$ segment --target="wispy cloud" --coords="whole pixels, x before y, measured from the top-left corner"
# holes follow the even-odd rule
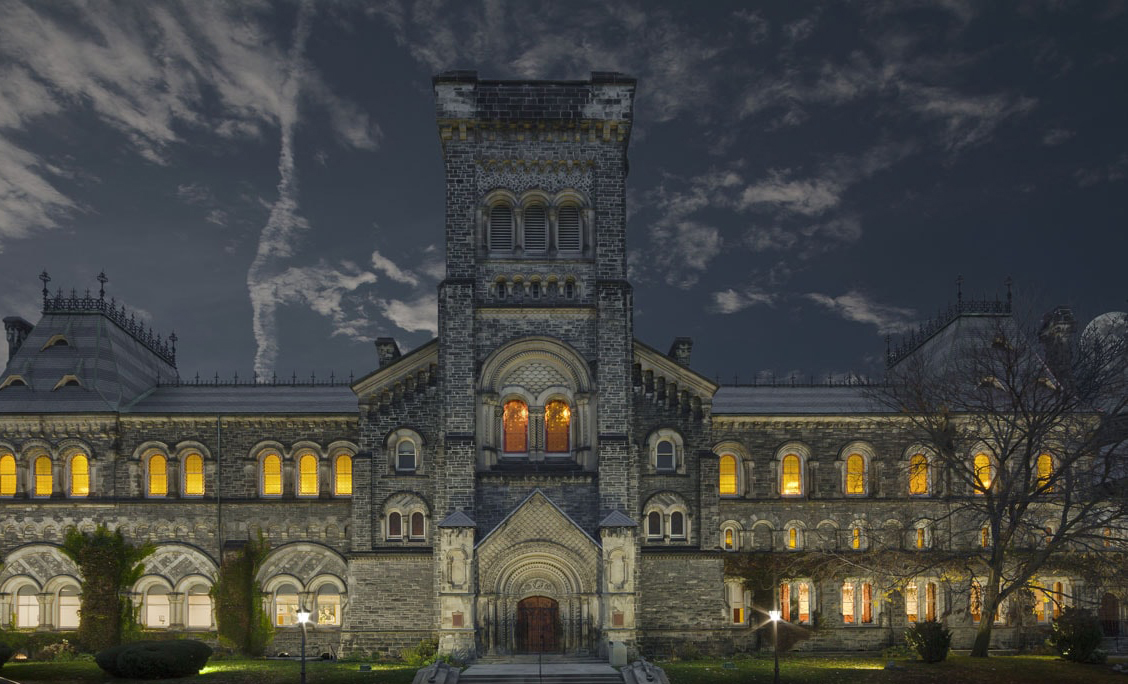
[[[378,271],[382,272],[388,277],[394,281],[409,285],[415,286],[419,284],[418,276],[408,270],[403,269],[378,251],[373,251],[371,258],[372,266]]]
[[[882,334],[901,332],[910,326],[915,315],[915,310],[882,304],[875,301],[858,291],[852,290],[842,295],[834,297],[825,294],[812,292],[804,295],[804,297],[836,313],[847,320],[872,325]]]
[[[772,305],[775,301],[775,296],[770,294],[751,289],[743,291],[738,291],[730,288],[726,290],[712,293],[712,305],[711,310],[716,313],[727,314],[735,313],[756,305]]]
[[[378,303],[384,316],[399,328],[409,332],[426,331],[433,335],[438,335],[437,309],[438,310],[437,295],[428,293],[421,295],[411,300],[407,301],[396,299],[380,299]]]

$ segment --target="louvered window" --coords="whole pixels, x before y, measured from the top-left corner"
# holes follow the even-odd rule
[[[544,206],[531,206],[524,210],[524,248],[527,253],[545,253],[547,246],[547,216]]]
[[[560,208],[557,215],[557,241],[558,249],[563,252],[579,252],[581,248],[581,226],[579,209],[575,206],[568,205]]]
[[[513,213],[510,206],[502,204],[494,206],[490,211],[489,224],[489,247],[491,251],[509,251],[513,249]]]

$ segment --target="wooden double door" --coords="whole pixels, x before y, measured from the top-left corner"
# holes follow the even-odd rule
[[[559,605],[557,601],[548,597],[534,596],[523,599],[518,603],[515,636],[517,650],[521,652],[554,652],[560,649],[559,638],[560,626]]]

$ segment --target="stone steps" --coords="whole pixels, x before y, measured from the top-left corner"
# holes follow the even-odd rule
[[[562,656],[555,655],[547,656],[538,664],[536,655],[496,656],[482,658],[460,674],[459,684],[623,684],[623,676],[603,660],[592,657]]]

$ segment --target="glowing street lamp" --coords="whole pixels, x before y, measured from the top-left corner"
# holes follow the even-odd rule
[[[301,674],[300,678],[301,684],[306,684],[306,626],[311,617],[311,612],[303,607],[296,612],[296,617],[301,626],[302,633],[301,640]]]
[[[781,618],[781,610],[769,610],[769,617],[773,626],[773,639],[774,661],[774,676],[773,680],[774,684],[779,684],[779,656],[778,633],[778,625]]]

